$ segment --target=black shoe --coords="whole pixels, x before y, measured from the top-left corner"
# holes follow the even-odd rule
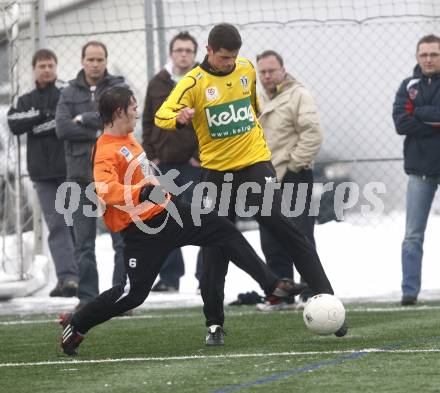
[[[345,336],[348,332],[348,326],[346,320],[344,320],[344,322],[342,326],[334,333],[336,337],[341,337]]]
[[[292,279],[284,278],[279,279],[275,288],[271,295],[267,296],[267,301],[271,303],[275,303],[281,299],[290,298],[293,296],[299,295],[307,289],[308,289],[308,285],[305,283],[295,283]]]
[[[84,338],[84,335],[79,334],[75,329],[75,328],[71,323],[72,314],[68,313],[60,314],[59,324],[63,327],[63,331],[60,340],[60,344],[62,349],[64,353],[70,356],[74,356],[78,354],[76,350]]]
[[[205,339],[205,342],[207,346],[223,346],[224,344],[224,337],[226,334],[222,326],[218,325],[211,325],[208,329],[208,333]]]
[[[158,283],[150,290],[153,292],[178,292],[179,289],[178,286],[176,286],[170,285],[162,281],[158,281]]]
[[[62,287],[61,291],[63,297],[75,297],[77,294],[78,284],[76,281],[72,280],[66,280],[68,281],[64,281]]]
[[[54,289],[50,291],[49,296],[52,297],[72,297],[76,296],[77,292],[78,284],[76,281],[72,280],[69,280],[65,281],[58,281]]]
[[[401,305],[404,306],[409,306],[416,305],[417,303],[417,298],[412,296],[403,296],[401,300]]]
[[[63,297],[62,290],[63,286],[61,281],[58,281],[55,287],[49,292],[49,296],[52,297]]]

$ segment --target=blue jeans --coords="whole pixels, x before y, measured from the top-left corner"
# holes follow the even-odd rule
[[[417,298],[421,287],[421,273],[423,250],[424,235],[432,202],[440,180],[440,176],[436,177],[423,177],[415,175],[409,175],[406,198],[406,225],[405,236],[402,245],[402,296],[413,297]]]
[[[163,175],[172,169],[177,169],[180,174],[175,180],[175,183],[179,186],[184,185],[193,180],[193,183],[181,194],[181,199],[188,203],[192,204],[192,197],[194,188],[197,183],[200,176],[200,167],[194,167],[188,163],[182,164],[170,164],[160,163],[158,166]],[[160,280],[166,284],[179,288],[180,279],[185,273],[183,256],[180,248],[171,251],[161,268],[160,273]]]

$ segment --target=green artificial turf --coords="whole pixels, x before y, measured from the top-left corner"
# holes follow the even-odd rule
[[[305,392],[309,393],[342,392],[440,392],[440,303],[427,302],[420,306],[403,309],[391,303],[351,304],[347,306],[347,317],[350,327],[349,334],[343,338],[315,336],[304,327],[301,311],[263,313],[256,311],[254,307],[226,307],[226,346],[218,348],[207,348],[204,344],[205,328],[201,308],[145,311],[137,311],[134,317],[114,319],[91,330],[79,348],[79,355],[73,359],[64,355],[57,344],[61,329],[54,315],[0,316],[0,386],[2,392],[77,392],[81,393],[98,392],[197,392]]]

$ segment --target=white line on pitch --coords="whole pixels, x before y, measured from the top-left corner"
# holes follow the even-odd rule
[[[371,348],[354,351],[352,350],[330,351],[289,352],[269,353],[243,353],[215,355],[195,355],[181,356],[159,357],[118,358],[114,359],[109,358],[103,359],[77,360],[78,359],[53,361],[26,362],[18,363],[0,363],[0,368],[23,367],[62,365],[70,365],[114,363],[145,362],[154,362],[195,360],[210,359],[225,359],[271,357],[283,356],[281,357],[299,356],[340,355],[362,353],[388,353],[395,354],[434,353],[440,353],[440,349],[421,349],[391,350],[376,348]]]

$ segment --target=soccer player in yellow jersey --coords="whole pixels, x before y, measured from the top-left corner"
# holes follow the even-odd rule
[[[271,155],[265,140],[262,128],[257,119],[258,105],[256,90],[256,72],[250,60],[238,56],[242,43],[240,33],[233,25],[222,23],[213,27],[208,37],[207,54],[203,62],[181,79],[162,106],[156,113],[155,124],[163,129],[176,130],[192,122],[198,138],[202,170],[201,181],[215,184],[218,191],[214,201],[209,193],[204,197],[205,207],[211,205],[233,221],[244,200],[256,219],[284,244],[298,271],[308,284],[313,292],[333,294],[333,290],[322,266],[315,248],[309,239],[304,235],[282,214],[280,189],[275,187],[276,175],[270,160]],[[223,342],[224,311],[223,307],[225,278],[229,261],[219,247],[203,248],[203,263],[201,283],[201,292],[208,331],[207,342]],[[273,197],[268,211],[265,189],[272,189]],[[345,323],[336,336],[344,336],[348,330]]]
[[[171,196],[159,183],[160,177],[156,178],[150,169],[149,162],[141,146],[132,135],[138,117],[137,104],[132,92],[127,87],[115,87],[102,94],[99,103],[99,112],[104,125],[104,131],[97,141],[94,149],[93,170],[96,190],[98,195],[106,204],[104,220],[110,230],[121,233],[124,240],[124,262],[127,275],[126,282],[118,284],[96,297],[74,314],[62,314],[59,320],[64,329],[60,341],[63,352],[73,357],[85,334],[93,327],[142,304],[148,295],[155,280],[169,252],[175,249],[189,244],[201,246],[218,246],[229,258],[258,282],[270,298],[277,299],[299,294],[304,288],[296,284],[290,279],[283,279],[276,276],[258,256],[251,246],[230,221],[214,212],[201,215],[200,209]],[[219,345],[219,340],[207,341],[207,345]],[[201,221],[197,224],[194,220],[194,214],[198,214]],[[221,335],[219,328],[216,337]]]

